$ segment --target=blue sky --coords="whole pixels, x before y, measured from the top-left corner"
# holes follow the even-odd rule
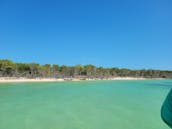
[[[124,67],[134,69],[150,68],[155,69],[165,69],[172,70],[172,61],[171,57],[172,53],[172,4],[171,0],[20,0],[22,1],[14,0],[0,0],[0,58],[7,58],[17,62],[37,62],[43,64],[47,63],[54,64],[63,64],[67,65],[84,64],[93,64],[97,66],[112,67]]]

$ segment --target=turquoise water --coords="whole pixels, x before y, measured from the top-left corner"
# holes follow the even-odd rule
[[[160,117],[160,111],[161,105],[164,99],[169,90],[172,86],[172,80],[146,80],[142,81],[94,81],[72,82],[62,82],[40,83],[18,83],[0,84],[0,129],[169,129],[162,121]]]

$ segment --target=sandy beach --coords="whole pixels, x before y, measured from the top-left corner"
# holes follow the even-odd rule
[[[148,80],[148,78],[143,78],[127,77],[122,77],[106,78],[102,79],[98,78],[84,78],[86,79],[80,78],[24,78],[8,77],[0,77],[0,83],[4,83],[15,82],[56,82],[71,81],[87,81],[102,80]],[[161,78],[153,78],[156,79],[163,79]]]
[[[63,79],[49,78],[21,78],[7,77],[0,77],[0,83],[16,82],[60,82],[65,80]]]

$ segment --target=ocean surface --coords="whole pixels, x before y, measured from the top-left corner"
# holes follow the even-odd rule
[[[161,106],[167,94],[172,86],[172,80],[140,80],[130,81],[132,80],[125,81],[120,80],[116,81],[92,81],[70,82],[61,82],[27,83],[12,83],[0,84],[0,129],[170,129],[163,122],[160,116],[160,112]]]

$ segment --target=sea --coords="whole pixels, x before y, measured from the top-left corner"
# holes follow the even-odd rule
[[[0,83],[0,129],[170,129],[162,120],[160,114],[161,107],[164,100],[169,91],[172,87],[172,80],[116,80],[112,81],[99,81],[57,82],[44,82],[12,83]]]

